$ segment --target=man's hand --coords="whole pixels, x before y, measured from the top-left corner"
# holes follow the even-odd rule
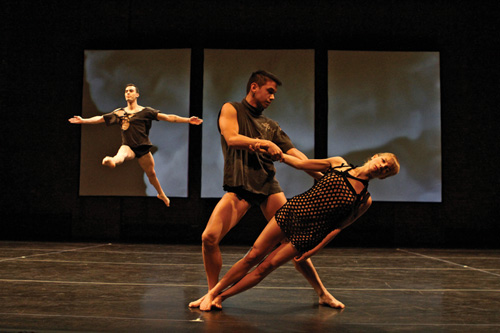
[[[262,142],[258,142],[254,144],[249,146],[249,150],[259,153],[263,153],[269,155],[272,160],[275,161],[281,161],[283,158],[283,153],[282,151],[277,145],[270,141],[264,141]]]
[[[84,122],[82,118],[83,117],[77,116],[75,116],[67,120],[71,123],[76,124],[82,124]]]

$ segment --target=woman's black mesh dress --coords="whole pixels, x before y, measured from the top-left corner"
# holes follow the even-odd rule
[[[275,218],[279,226],[293,245],[299,252],[304,253],[310,250],[320,243],[329,233],[335,229],[343,227],[343,223],[359,205],[367,199],[369,195],[367,191],[368,181],[357,178],[348,173],[353,167],[341,172],[337,169],[347,166],[343,165],[329,169],[324,175],[312,188],[305,192],[292,198],[281,208],[277,211]],[[364,184],[364,188],[358,195],[350,183],[347,178],[356,179]]]

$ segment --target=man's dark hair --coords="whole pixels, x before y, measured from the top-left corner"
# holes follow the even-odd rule
[[[283,84],[282,83],[279,78],[273,74],[269,72],[267,72],[263,70],[259,70],[252,73],[250,78],[247,84],[246,92],[248,93],[250,90],[251,84],[255,82],[259,87],[263,86],[266,82],[270,80],[276,82],[277,86],[281,86]]]
[[[136,88],[136,92],[139,93],[139,89],[135,84],[131,83],[127,84],[125,88],[130,87],[128,86],[132,86]]]

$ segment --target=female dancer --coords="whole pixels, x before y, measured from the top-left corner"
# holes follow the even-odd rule
[[[290,199],[274,216],[259,236],[249,252],[230,269],[214,288],[198,300],[190,303],[189,307],[198,307],[205,312],[214,307],[222,309],[222,301],[255,286],[274,270],[292,259],[300,263],[315,254],[333,239],[341,231],[366,212],[372,203],[371,196],[367,191],[368,181],[375,178],[383,179],[398,173],[400,167],[396,156],[391,153],[380,153],[375,155],[360,167],[349,166],[343,157],[334,157],[323,159],[300,160],[285,153],[282,162],[301,170],[324,172],[324,176],[309,190]],[[266,148],[257,144],[253,149],[262,152]],[[334,307],[344,308],[344,304],[336,300]],[[258,264],[256,268],[249,273],[250,269]],[[281,242],[280,247],[274,247]]]
[[[170,200],[165,194],[156,176],[153,156],[150,151],[152,144],[149,138],[149,131],[152,124],[152,120],[173,122],[188,123],[194,125],[199,125],[204,121],[196,116],[188,118],[170,114],[164,114],[150,107],[145,107],[138,105],[137,100],[139,96],[139,89],[133,84],[128,84],[125,89],[125,98],[128,105],[124,108],[120,108],[110,113],[85,119],[79,116],[75,116],[69,119],[69,122],[75,124],[97,124],[105,122],[107,126],[120,124],[121,128],[122,144],[115,156],[111,157],[106,155],[101,164],[113,168],[127,160],[137,158],[139,164],[146,174],[150,183],[154,186],[158,193],[157,197],[163,201],[167,207],[170,205]]]

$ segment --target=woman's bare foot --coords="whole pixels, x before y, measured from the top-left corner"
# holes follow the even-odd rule
[[[219,294],[219,296],[215,297],[213,301],[212,302],[212,307],[214,307],[218,309],[218,310],[222,310],[222,298]]]
[[[164,194],[158,194],[157,197],[158,198],[164,202],[167,207],[171,206],[170,205],[170,199]]]
[[[211,294],[206,294],[208,295],[205,295],[199,307],[201,311],[210,311],[212,307],[213,296],[209,295]]]
[[[328,306],[333,308],[344,309],[345,307],[345,305],[336,299],[328,292],[327,293],[319,297],[319,304],[321,305]]]
[[[199,299],[195,301],[191,302],[190,302],[188,306],[191,308],[196,308],[200,307],[200,305],[204,299],[206,297],[204,296]]]
[[[102,165],[107,166],[111,168],[115,168],[116,166],[116,165],[112,158],[108,156],[106,156],[102,161]]]

